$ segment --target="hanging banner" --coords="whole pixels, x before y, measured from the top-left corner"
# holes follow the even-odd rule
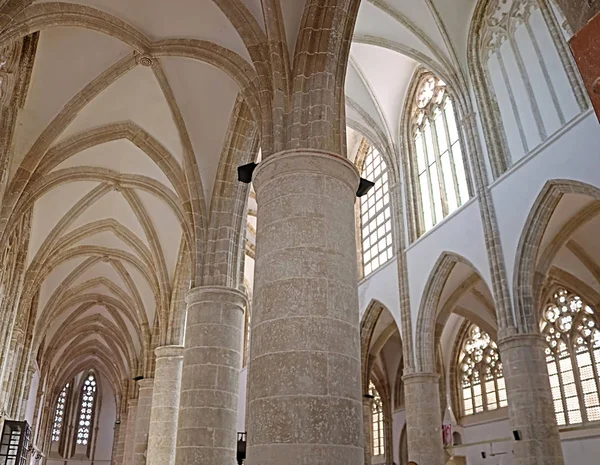
[[[443,442],[444,446],[449,446],[453,444],[453,436],[452,425],[450,424],[443,424],[442,427]]]

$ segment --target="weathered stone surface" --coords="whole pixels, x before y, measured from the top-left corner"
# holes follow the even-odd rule
[[[573,32],[579,31],[596,13],[600,12],[600,0],[556,0],[566,18]]]
[[[187,296],[188,311],[182,373],[180,405],[178,421],[175,464],[180,465],[204,464],[217,465],[233,465],[236,456],[237,410],[244,314],[247,298],[240,291],[226,287],[212,286],[192,289]]]
[[[133,399],[128,401],[128,411],[126,427],[126,435],[123,460],[123,465],[133,463],[134,446],[135,438],[135,431],[137,411],[138,399]]]
[[[156,364],[149,431],[147,457],[147,465],[173,465],[175,461],[175,451],[176,443],[183,356],[183,346],[164,346],[155,349]]]
[[[563,465],[564,461],[559,432],[556,422],[546,360],[544,339],[538,335],[516,335],[499,341],[508,398],[509,417],[512,428],[521,432],[522,440],[513,443],[516,462],[520,465]]]
[[[309,151],[291,151],[274,155],[259,165],[254,177],[258,206],[257,247],[248,386],[248,465],[287,465],[291,461],[303,465],[363,465],[362,408],[360,374],[360,349],[354,218],[354,204],[358,178],[357,170],[346,160],[332,154]]]
[[[146,455],[147,451],[151,409],[152,409],[152,403],[154,379],[145,379],[138,382],[139,388],[138,401],[135,425],[135,436],[133,452],[133,459],[131,463],[134,465],[146,465]]]
[[[404,376],[407,432],[409,459],[419,464],[436,465],[441,465],[445,464],[441,429],[442,423],[439,390],[439,375],[430,373],[418,373]]]

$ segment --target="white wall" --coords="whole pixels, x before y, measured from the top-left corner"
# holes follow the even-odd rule
[[[98,429],[95,456],[93,462],[94,465],[109,465],[111,460],[114,435],[114,430],[116,418],[116,405],[114,392],[110,384],[101,376],[98,377],[101,395],[101,403],[100,410],[97,417],[97,425]],[[62,458],[54,458],[46,460],[46,465],[92,465],[91,457],[89,460],[73,459],[66,460]]]

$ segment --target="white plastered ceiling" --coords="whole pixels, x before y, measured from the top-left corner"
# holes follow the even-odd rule
[[[19,117],[10,174],[44,168],[33,182],[40,188],[34,202],[32,235],[27,262],[27,277],[39,292],[37,336],[43,338],[46,349],[65,331],[103,326],[108,332],[120,327],[117,337],[141,362],[133,367],[121,345],[112,344],[105,333],[84,332],[76,344],[82,347],[86,342],[113,355],[127,377],[142,372],[141,352],[147,351],[162,314],[174,306],[174,285],[186,238],[181,179],[190,177],[186,160],[195,160],[204,209],[209,207],[220,157],[239,88],[225,72],[197,60],[174,56],[153,57],[151,65],[135,57],[133,45],[94,29],[61,24],[42,28],[26,105]],[[356,27],[346,82],[348,125],[359,132],[397,149],[402,108],[410,80],[419,65],[455,76],[465,73],[466,37],[475,0],[363,0]],[[262,0],[217,1],[207,0],[72,0],[64,3],[89,7],[129,24],[134,39],[141,37],[149,43],[170,39],[206,40],[235,53],[250,64],[252,60],[240,35],[217,4],[243,5],[264,31]],[[290,57],[293,53],[306,1],[302,0],[280,0]],[[69,348],[50,354],[52,365],[60,365],[59,356]],[[356,132],[348,132],[354,147],[360,142]],[[48,1],[37,1],[29,8],[42,8]],[[250,229],[255,228],[255,215],[249,214]]]

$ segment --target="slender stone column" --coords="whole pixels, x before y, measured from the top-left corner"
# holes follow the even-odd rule
[[[120,423],[117,425],[118,429],[118,433],[116,439],[116,445],[114,448],[114,454],[113,465],[124,465],[125,442],[126,442],[128,419],[128,411],[120,415]]]
[[[337,155],[315,151],[304,150],[279,153],[269,157],[258,166],[254,178],[258,204],[257,245],[248,386],[248,465],[363,465],[363,409],[361,395],[361,372],[354,205],[359,178],[356,168],[347,160]]]
[[[186,296],[188,307],[178,423],[176,447],[176,465],[231,465],[235,463],[236,453],[236,436],[238,393],[242,346],[244,313],[246,298],[242,292],[228,287],[211,286],[192,289]]]
[[[154,379],[145,379],[138,382],[139,389],[138,398],[138,403],[135,424],[135,433],[133,457],[132,465],[146,465],[146,453],[148,445],[148,439],[149,431]]]
[[[363,431],[364,463],[367,465],[371,463],[372,459],[372,434],[371,436],[372,428],[372,411],[373,399],[367,396],[363,396]]]
[[[558,427],[556,421],[546,362],[545,343],[541,335],[512,335],[498,342],[502,361],[507,393],[509,417],[512,428],[521,432],[522,440],[513,443],[516,462],[520,465],[564,465],[564,461]]]
[[[156,363],[148,442],[147,459],[147,465],[174,465],[177,430],[183,356],[183,346],[165,346],[155,349]]]
[[[439,375],[431,373],[417,373],[404,376],[407,436],[409,459],[419,464],[430,465],[445,465],[441,427],[442,426],[441,407],[439,393]]]
[[[126,428],[126,435],[124,453],[123,464],[125,465],[133,463],[133,459],[135,436],[135,430],[138,399],[132,399],[128,401],[128,408]]]

